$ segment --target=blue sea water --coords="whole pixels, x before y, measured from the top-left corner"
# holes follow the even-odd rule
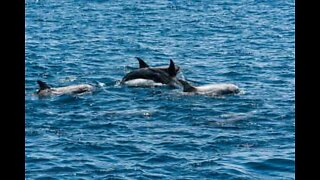
[[[163,0],[159,1],[141,0],[25,0],[25,171],[26,179],[295,179],[295,4],[293,0],[274,1],[256,0],[225,0],[221,1],[205,0]],[[125,74],[137,68],[138,63],[135,57],[141,57],[151,66],[167,66],[171,58],[181,69],[180,78],[184,78],[197,86],[212,83],[234,83],[241,88],[241,94],[218,97],[184,95],[181,88],[134,88],[119,86],[119,82]],[[32,95],[38,88],[35,80],[42,80],[55,87],[84,83],[97,85],[97,90],[91,94],[58,96],[40,99]]]

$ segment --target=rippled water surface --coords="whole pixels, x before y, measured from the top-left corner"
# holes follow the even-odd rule
[[[130,1],[110,0],[25,0],[25,37],[26,41],[25,60],[26,82],[25,86],[26,138],[25,151],[26,159],[26,179],[205,179],[294,179],[295,167],[295,86],[294,1],[232,0],[217,1],[205,0],[172,0],[150,1],[134,0]],[[138,67],[136,56],[143,58],[151,66],[167,66],[170,58],[182,68],[178,77],[188,79],[192,84],[201,85],[212,83],[234,83],[241,88],[241,94],[219,97],[185,95],[180,88],[134,88],[119,86],[118,83],[124,75]],[[42,80],[55,87],[84,83],[94,84],[97,88],[94,93],[75,96],[64,95],[40,99],[32,95],[38,88],[35,80]]]

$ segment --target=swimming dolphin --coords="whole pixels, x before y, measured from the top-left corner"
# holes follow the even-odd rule
[[[68,94],[79,94],[92,91],[94,88],[94,87],[88,84],[70,85],[71,86],[59,87],[53,88],[46,84],[45,82],[38,80],[37,82],[39,86],[39,90],[36,93],[36,95],[41,96],[59,95]]]
[[[135,58],[139,61],[139,68],[150,68],[150,67],[145,61],[138,57]],[[167,67],[162,66],[160,67],[151,67],[154,69],[158,69],[166,72],[169,73],[169,68]],[[176,73],[177,75],[180,69],[180,67],[176,65],[174,66]]]
[[[177,79],[176,76],[179,71],[179,67],[176,67],[172,59],[170,59],[170,63],[169,67],[165,68],[166,67],[149,67],[142,59],[138,58],[139,62],[139,69],[133,70],[135,71],[130,72],[124,76],[120,84],[125,85],[133,85],[138,86],[141,84],[145,84],[140,82],[146,82],[147,84],[160,85],[166,85],[173,86],[180,85],[180,83]],[[139,82],[138,84],[135,82]]]
[[[200,86],[192,86],[191,84],[184,80],[179,79],[178,81],[183,85],[183,91],[186,92],[191,92],[197,94],[210,95],[214,96],[218,96],[230,94],[235,94],[240,92],[239,88],[236,85],[232,84],[225,84],[227,83],[221,84],[211,84]]]

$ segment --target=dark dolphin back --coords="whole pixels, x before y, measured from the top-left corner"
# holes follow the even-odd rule
[[[131,72],[126,75],[125,76],[122,80],[121,83],[123,83],[126,81],[132,80],[135,79],[145,79],[152,80],[158,83],[160,83],[167,84],[171,82],[171,77],[165,72],[161,70],[154,68],[156,69],[150,68],[144,68],[142,69],[138,69]]]
[[[172,59],[170,59],[170,64],[168,69],[168,73],[171,77],[175,77],[176,76],[178,71],[179,71],[179,68],[176,69],[175,65]]]
[[[147,68],[150,66],[146,63],[145,62],[145,61],[138,57],[135,58],[139,61],[139,68]]]
[[[39,80],[37,80],[38,86],[39,84],[39,89],[41,90],[50,89],[51,87],[44,82]]]
[[[180,67],[175,65],[172,59],[170,59],[170,63],[169,67],[151,67],[154,69],[158,69],[164,71],[170,75],[172,77],[176,76],[179,71]],[[138,57],[135,58],[139,61],[139,68],[150,68],[150,66],[142,59]]]

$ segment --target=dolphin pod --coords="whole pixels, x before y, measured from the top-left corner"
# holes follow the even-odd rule
[[[139,68],[128,73],[121,79],[120,85],[133,86],[160,86],[179,87],[183,87],[183,92],[201,95],[219,96],[224,95],[232,94],[236,94],[240,92],[240,91],[237,85],[224,83],[218,84],[210,84],[199,86],[195,86],[184,80],[177,78],[177,75],[180,71],[180,67],[175,64],[171,58],[169,66],[154,67],[150,67],[142,58],[136,57],[139,63]],[[94,86],[87,84],[83,84],[73,85],[62,87],[52,87],[46,84],[45,82],[38,80],[39,89],[36,93],[36,95],[41,96],[46,96],[68,94],[80,94],[94,91]]]

